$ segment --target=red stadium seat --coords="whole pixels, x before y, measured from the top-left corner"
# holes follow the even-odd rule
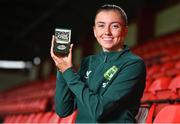
[[[16,116],[16,118],[13,123],[21,123],[23,118],[23,116],[24,115],[20,114]]]
[[[173,68],[174,68],[174,62],[172,61],[168,62],[167,62],[162,65],[161,72],[165,72],[170,69]]]
[[[169,105],[165,107],[158,113],[153,122],[154,123],[180,123],[180,105],[178,104],[174,105]]]
[[[157,114],[165,107],[169,105],[172,105],[168,102],[164,102],[156,104],[156,106],[154,112],[154,116],[155,118]]]
[[[51,111],[52,115],[49,119],[47,123],[58,123],[62,120],[61,119],[56,113],[52,112]]]
[[[28,119],[29,115],[26,115],[24,114],[19,123],[26,123]]]
[[[10,116],[6,116],[3,123],[13,123],[16,117],[15,115],[8,115]]]
[[[160,58],[160,62],[163,63],[165,63],[172,60],[172,57],[170,56],[164,56]]]
[[[179,75],[174,78],[172,80],[169,86],[169,90],[170,88],[174,94],[174,96],[172,97],[176,98],[180,98],[180,75]]]
[[[147,69],[147,75],[151,77],[153,75],[160,72],[161,67],[159,66],[161,65],[155,65],[151,66],[151,67]]]
[[[61,118],[60,123],[71,123],[69,124],[75,123],[75,120],[77,115],[77,111],[73,112],[71,115],[67,116],[69,117]]]
[[[5,116],[3,122],[4,123],[9,123],[9,122],[11,118],[11,116]]]
[[[167,77],[163,76],[165,77],[161,77],[157,79],[154,81],[153,82],[149,88],[148,91],[155,95],[156,95],[157,99],[157,100],[162,99],[169,99],[170,97],[170,91],[168,89],[169,84],[171,80],[171,78]]]
[[[40,123],[42,118],[43,118],[44,113],[40,112],[42,113],[37,113],[34,118],[33,121],[33,123]]]
[[[35,113],[30,113],[32,114],[28,115],[27,120],[26,118],[25,123],[33,123],[33,121],[36,115]]]
[[[144,92],[148,91],[149,88],[152,83],[150,79],[148,80],[146,80],[146,86]]]
[[[152,104],[152,105],[149,110],[146,120],[146,123],[152,123],[153,121],[154,113],[156,106],[156,104]]]
[[[147,79],[146,82],[146,86],[142,97],[141,100],[142,103],[145,103],[150,101],[156,99],[156,96],[150,92],[149,91],[149,87],[151,86],[152,82],[150,79]]]
[[[172,68],[170,69],[165,72],[166,76],[173,77],[178,76],[176,75],[180,74],[180,69],[174,68]]]
[[[152,93],[148,91],[146,91],[145,93],[144,91],[142,98],[141,99],[141,103],[146,103],[153,102],[151,101],[158,99],[155,97],[157,96]]]
[[[40,119],[40,122],[43,123],[48,123],[49,122],[49,118],[50,120],[53,115],[53,113],[51,112],[45,112],[47,113],[43,113],[43,115]]]
[[[176,62],[175,67],[175,68],[180,69],[180,60]],[[179,54],[179,56],[180,56],[180,55]]]

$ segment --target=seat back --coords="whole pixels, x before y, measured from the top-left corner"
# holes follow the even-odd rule
[[[52,114],[50,118],[48,119],[47,123],[60,123],[61,119],[56,113],[52,112]]]
[[[177,105],[169,105],[165,107],[158,113],[153,122],[154,123],[180,123],[180,104],[175,104]]]
[[[154,81],[153,82],[149,88],[149,91],[153,93],[153,94],[157,93],[155,92],[159,90],[167,89],[169,84],[171,80],[171,78],[163,76],[164,77],[161,77],[157,79]]]
[[[178,88],[179,90],[180,88],[180,75],[179,75],[174,78],[172,80],[169,86],[169,90],[170,89],[174,92],[176,92]]]
[[[60,123],[67,123],[71,124],[75,123],[76,118],[77,114],[77,110],[75,111],[70,115],[64,118],[61,118]]]

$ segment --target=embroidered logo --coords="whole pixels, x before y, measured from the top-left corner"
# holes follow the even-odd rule
[[[112,80],[111,79],[118,70],[119,69],[115,66],[112,66],[111,68],[107,70],[104,74],[104,78],[108,80]]]
[[[103,89],[104,88],[108,85],[109,81],[108,82],[104,82],[102,85]]]
[[[86,74],[85,78],[88,79],[90,74],[92,71],[87,71]]]

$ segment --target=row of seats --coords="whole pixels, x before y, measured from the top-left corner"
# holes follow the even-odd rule
[[[44,98],[40,99],[35,99],[23,101],[13,102],[4,102],[0,103],[0,113],[1,115],[6,114],[4,115],[9,114],[13,114],[26,113],[39,112],[43,112],[47,109],[49,100],[50,99]]]
[[[75,122],[76,114],[77,116],[77,111],[74,112],[74,113],[69,116],[65,118],[60,118],[56,113],[52,112],[47,112],[35,113],[27,114],[11,115],[5,117],[4,123],[73,123]],[[176,123],[180,122],[180,117],[179,119],[180,113],[180,104],[175,104],[173,105],[168,105],[166,106],[161,110],[159,112],[156,116],[154,120],[154,123],[167,123],[168,121],[171,122]],[[141,107],[141,108],[138,115],[137,114],[136,118],[138,121],[138,123],[149,123],[152,121],[153,115],[155,109],[155,105],[151,106],[150,110],[144,107]],[[167,113],[172,113],[168,115],[168,118],[163,118],[167,116]]]
[[[180,117],[179,119],[180,113],[180,104],[167,105],[159,111],[157,115],[154,118],[154,116],[156,105],[154,104],[148,110],[147,106],[145,107],[141,107],[137,116],[136,115],[137,123],[165,123],[169,122],[174,123],[179,123],[180,121]],[[76,111],[70,115],[69,116],[64,118],[60,118],[56,113],[52,112],[44,112],[27,114],[11,115],[5,117],[4,122],[5,123],[75,123],[76,115],[77,115],[77,111]]]
[[[12,90],[9,91],[9,90],[0,94],[0,115],[9,114],[28,113],[39,112],[43,112],[48,109],[52,110],[52,103],[55,92],[55,78],[49,78],[51,79],[47,80],[41,81],[43,80],[32,81],[23,86],[21,86]]]
[[[11,115],[5,117],[4,123],[73,123],[75,122],[76,114],[77,116],[77,111],[76,111],[67,117],[63,118],[60,118],[55,112],[51,111],[52,112],[43,112],[35,113],[27,114]]]
[[[178,31],[178,32],[163,36],[159,38],[150,40],[133,48],[132,47],[133,52],[134,52],[142,57],[146,63],[147,66],[150,66],[154,64],[162,64],[169,61],[175,61],[179,59],[180,59],[180,31]]]
[[[165,104],[167,105],[155,104],[151,105],[151,106],[148,110],[148,112],[145,110],[139,112],[140,116],[142,115],[142,120],[141,118],[137,118],[141,120],[138,120],[138,123],[144,123],[148,124],[151,123],[157,124],[155,123],[180,123],[180,105],[179,103],[177,104]],[[158,106],[159,105],[161,106]]]
[[[55,78],[50,79],[45,81],[40,80],[34,81],[30,81],[26,83],[24,83],[26,84],[17,88],[11,89],[13,90],[8,90],[4,92],[3,91],[0,95],[0,102],[4,102],[9,101],[9,102],[11,101],[12,102],[25,100],[37,98],[37,99],[42,98],[50,98],[54,96],[55,90]]]
[[[179,105],[180,99],[180,45],[180,32],[170,34],[156,39],[145,42],[143,44],[139,45],[133,49],[134,52],[142,57],[145,61],[147,68],[147,72],[146,87],[143,96],[141,100],[141,106],[149,106],[149,110],[147,115],[147,111],[142,111],[143,118],[145,123],[180,123],[180,103]],[[140,110],[138,114],[142,114]],[[141,122],[143,121],[138,121]]]
[[[156,101],[161,100],[172,100],[180,98],[180,75],[178,75],[172,79],[168,77],[161,77],[155,80],[151,83],[152,82],[147,82],[146,84],[146,88],[144,92],[143,96],[141,100],[143,102],[150,102],[156,100]]]
[[[147,67],[147,80],[154,80],[158,78],[158,77],[165,76],[173,78],[174,77],[180,74],[180,58],[178,61],[174,62],[175,61],[169,62],[167,62],[163,64],[156,64],[149,67]]]
[[[179,49],[178,50],[180,43],[180,31],[178,31],[178,32],[167,35],[162,36],[156,39],[154,39],[144,42],[133,48],[132,49],[135,53],[139,55],[145,59],[149,59],[150,57],[150,59],[156,57],[162,57],[164,55],[170,56],[171,57],[176,54]]]

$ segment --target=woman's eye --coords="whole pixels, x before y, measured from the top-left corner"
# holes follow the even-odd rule
[[[120,27],[119,25],[112,25],[112,28],[116,29]]]
[[[97,25],[97,27],[102,28],[105,26],[103,25]]]

